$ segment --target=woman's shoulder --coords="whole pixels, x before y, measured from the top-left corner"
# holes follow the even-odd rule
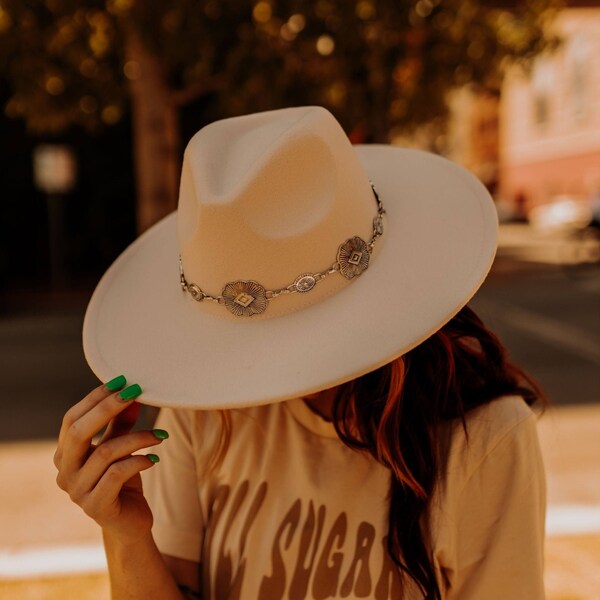
[[[489,456],[510,454],[516,457],[525,448],[537,440],[537,415],[520,395],[508,395],[499,397],[473,409],[465,415],[465,425],[458,419],[451,423],[446,448],[447,476],[462,480],[468,479],[482,464]]]
[[[272,420],[281,418],[282,408],[278,403],[265,405],[223,410],[213,409],[169,408],[161,408],[157,422],[166,428],[170,427],[182,433],[195,444],[200,443],[204,446],[210,446],[211,442],[217,442],[224,427],[229,428],[238,435],[250,434],[267,429]]]
[[[513,429],[526,421],[535,422],[536,414],[520,395],[506,395],[494,399],[467,412],[465,418],[468,434],[482,438],[493,444],[497,440],[502,438]]]
[[[545,474],[537,433],[537,415],[520,396],[502,396],[472,410],[466,415],[467,435],[460,421],[453,423],[448,463],[431,504],[431,529],[433,533],[434,554],[438,563],[449,575],[453,598],[474,597],[487,597],[486,591],[503,589],[507,592],[493,597],[541,598],[542,549],[545,508]]]

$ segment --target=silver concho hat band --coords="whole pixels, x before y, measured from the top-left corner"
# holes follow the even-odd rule
[[[225,283],[220,296],[213,296],[206,293],[195,283],[190,283],[185,279],[181,256],[179,256],[180,284],[183,291],[189,293],[193,299],[199,302],[207,300],[225,305],[226,309],[237,316],[250,317],[264,312],[267,308],[270,301],[283,294],[304,293],[311,291],[317,283],[332,273],[338,272],[349,280],[358,276],[368,268],[370,258],[375,242],[383,233],[383,216],[386,212],[372,182],[371,186],[377,205],[377,214],[373,220],[373,234],[368,242],[357,236],[348,239],[338,247],[336,261],[329,268],[319,272],[308,272],[300,274],[291,284],[283,288],[268,290],[259,283],[253,280],[241,280]]]

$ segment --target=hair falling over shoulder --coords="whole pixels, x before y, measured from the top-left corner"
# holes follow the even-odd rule
[[[543,410],[548,401],[537,384],[519,368],[509,362],[506,350],[498,339],[469,307],[465,307],[436,333],[406,354],[376,370],[340,386],[334,405],[334,425],[341,440],[351,448],[367,452],[392,472],[389,513],[388,550],[391,557],[403,573],[414,580],[427,600],[441,600],[441,594],[426,540],[427,534],[424,516],[433,493],[435,483],[442,474],[444,459],[443,423],[459,419],[468,438],[465,415],[472,409],[504,395],[521,395],[529,406],[539,402]]]

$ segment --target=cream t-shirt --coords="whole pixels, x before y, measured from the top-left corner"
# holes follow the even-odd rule
[[[286,402],[232,411],[233,430],[231,444],[219,469],[208,475],[207,466],[218,439],[221,418],[215,412],[162,409],[156,426],[167,429],[172,436],[160,447],[161,463],[143,473],[145,490],[154,515],[153,535],[161,553],[201,563],[203,599],[289,600],[338,598],[411,599],[423,598],[409,578],[402,595],[396,568],[385,551],[388,511],[389,471],[371,458],[348,448],[338,439],[333,426],[312,412],[300,398]],[[469,443],[459,422],[449,424],[447,468],[435,494],[429,517],[434,562],[447,600],[543,600],[543,546],[546,498],[544,469],[537,436],[535,415],[519,396],[505,396],[467,414]]]

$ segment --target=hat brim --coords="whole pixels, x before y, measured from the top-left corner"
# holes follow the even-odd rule
[[[354,146],[386,209],[386,227],[369,268],[352,283],[326,300],[285,316],[253,322],[251,317],[237,321],[217,319],[201,310],[179,284],[176,213],[171,213],[143,234],[122,253],[102,277],[88,305],[83,326],[83,351],[90,367],[103,382],[121,373],[144,389],[140,401],[150,405],[205,409],[236,408],[266,404],[303,396],[338,385],[380,367],[415,347],[449,321],[473,296],[490,270],[496,250],[498,222],[492,199],[483,185],[465,169],[439,156],[424,152],[383,145]]]

